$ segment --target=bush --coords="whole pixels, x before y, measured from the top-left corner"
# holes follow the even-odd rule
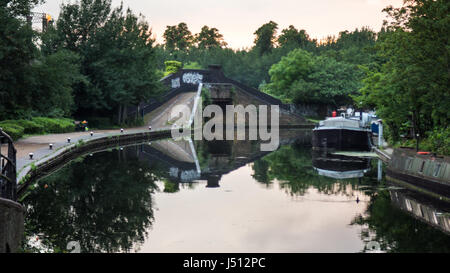
[[[25,129],[21,126],[16,124],[5,122],[0,122],[0,128],[2,128],[13,140],[17,140],[21,138],[23,136],[24,132]]]
[[[32,121],[38,124],[43,126],[43,128],[44,132],[49,133],[61,133],[72,132],[75,130],[75,126],[72,120],[71,119],[59,118],[34,117]]]
[[[165,76],[175,73],[180,69],[184,66],[183,65],[182,62],[176,61],[165,61],[164,63],[166,68],[164,73],[164,77]]]
[[[44,132],[43,127],[43,126],[37,123],[30,120],[26,120],[23,119],[19,120],[8,120],[2,121],[2,123],[15,124],[20,126],[24,128],[24,133],[27,134],[39,134]]]
[[[428,133],[428,137],[427,139],[423,141],[423,146],[427,148],[427,149],[442,155],[450,155],[450,127],[446,127],[448,128],[444,128],[436,129]]]

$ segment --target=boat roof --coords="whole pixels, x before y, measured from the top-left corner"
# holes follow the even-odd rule
[[[359,120],[349,119],[342,117],[332,117],[330,118],[326,118],[328,119],[319,122],[319,125],[325,127],[345,127],[356,128],[360,128],[360,125]]]

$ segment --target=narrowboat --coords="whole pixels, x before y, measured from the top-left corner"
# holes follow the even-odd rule
[[[371,130],[362,124],[361,120],[343,117],[332,117],[319,122],[319,125],[313,129],[313,134],[312,141],[313,149],[330,149],[342,151],[369,151],[372,149],[371,134]]]
[[[436,196],[442,200],[442,197],[450,201],[450,157],[446,156],[439,156],[435,154],[427,152],[417,152],[413,149],[409,148],[399,148],[394,150],[393,154],[386,170],[386,178],[391,181],[399,183],[406,187]]]

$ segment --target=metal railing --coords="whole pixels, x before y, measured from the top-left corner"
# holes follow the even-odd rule
[[[16,201],[17,195],[17,185],[16,162],[16,150],[14,147],[12,138],[0,128],[0,197],[11,200]],[[7,151],[6,155],[3,154],[2,149],[4,146],[6,144]]]

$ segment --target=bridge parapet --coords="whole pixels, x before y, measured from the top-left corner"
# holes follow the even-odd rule
[[[281,113],[287,116],[295,117],[303,123],[305,122],[302,116],[295,113],[288,104],[284,104],[278,99],[256,89],[245,85],[239,82],[226,77],[223,72],[220,65],[210,65],[208,70],[200,69],[181,69],[177,72],[164,77],[161,82],[170,89],[159,99],[140,104],[138,108],[134,107],[132,111],[128,112],[128,116],[132,116],[139,108],[140,114],[143,117],[155,110],[169,100],[182,93],[191,92],[195,92],[198,88],[198,84],[203,83],[205,87],[210,87],[211,94],[214,101],[219,102],[229,102],[232,96],[231,89],[235,88],[247,97],[255,98],[254,102],[258,101],[257,104],[278,105]],[[240,103],[240,101],[235,101],[235,103]]]

